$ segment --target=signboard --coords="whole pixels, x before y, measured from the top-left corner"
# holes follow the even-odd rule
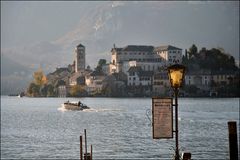
[[[172,98],[152,98],[152,109],[153,135],[153,139],[173,138],[173,111],[172,102]]]

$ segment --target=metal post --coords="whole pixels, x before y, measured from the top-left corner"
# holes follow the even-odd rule
[[[82,136],[80,136],[80,160],[83,160],[82,145]]]
[[[85,139],[85,153],[87,156],[87,142],[86,129],[84,129]]]
[[[174,88],[175,100],[175,132],[176,136],[175,134],[176,141],[175,160],[179,160],[179,155],[178,140],[178,90],[179,92],[178,88]]]
[[[92,144],[91,146],[90,155],[90,159],[92,160]]]
[[[229,121],[228,124],[229,140],[229,150],[230,160],[237,160],[238,158],[238,147],[237,136],[237,132],[236,121]]]

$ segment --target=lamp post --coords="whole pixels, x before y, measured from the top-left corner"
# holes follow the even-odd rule
[[[174,103],[175,109],[175,133],[176,143],[175,156],[175,160],[179,160],[180,155],[179,157],[178,139],[178,98],[179,88],[182,86],[185,73],[185,66],[177,64],[168,67],[168,74],[171,86],[173,88],[175,99],[175,105]]]

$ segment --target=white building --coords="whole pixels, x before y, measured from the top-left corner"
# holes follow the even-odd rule
[[[60,85],[58,88],[58,96],[61,97],[66,97],[67,95],[67,90],[66,85]]]
[[[151,86],[152,84],[152,80],[153,72],[151,71],[144,71],[140,68],[142,67],[136,66],[132,66],[134,67],[130,67],[127,74],[128,79],[127,81],[127,85],[130,86]]]
[[[170,84],[168,76],[168,72],[166,70],[162,70],[160,71],[155,73],[153,77],[153,83],[152,87],[153,95],[157,96],[161,95],[165,95],[168,91],[169,90]]]
[[[100,93],[102,89],[103,85],[103,81],[105,78],[105,74],[103,72],[99,71],[94,71],[88,75],[85,76],[85,79],[86,89],[89,94]]]
[[[209,89],[211,84],[212,78],[211,72],[209,71],[199,70],[201,71],[195,72],[190,72],[186,73],[185,78],[185,85],[194,85],[199,88],[203,90],[207,90]]]
[[[161,58],[165,60],[167,67],[169,65],[179,63],[177,64],[182,63],[182,49],[169,45],[165,46],[161,46],[157,47],[154,49],[154,53],[155,53],[161,57]]]
[[[145,71],[155,71],[159,69],[161,67],[166,66],[177,63],[181,63],[182,61],[182,49],[176,47],[170,46],[172,45],[156,47],[151,46],[135,45],[129,45],[123,48],[117,48],[114,46],[111,51],[112,55],[111,60],[110,72],[114,71],[117,72],[123,71],[125,74],[131,66],[139,66]]]

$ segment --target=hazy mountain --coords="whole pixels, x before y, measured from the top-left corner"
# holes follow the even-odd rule
[[[29,82],[31,81],[32,77],[32,70],[29,68],[20,64],[16,61],[8,58],[4,55],[1,55],[1,92],[2,94],[6,94],[19,93],[24,90]]]
[[[185,5],[179,5],[177,6],[167,2],[131,2],[121,1],[123,2],[102,3],[87,11],[79,17],[79,23],[74,30],[70,31],[61,37],[51,42],[40,42],[36,44],[30,44],[27,46],[14,48],[4,49],[1,50],[1,55],[20,64],[26,70],[30,69],[35,70],[41,66],[46,73],[54,71],[56,67],[64,67],[73,62],[73,54],[75,46],[81,43],[86,46],[86,51],[87,65],[91,65],[92,69],[100,58],[104,58],[110,61],[111,55],[110,51],[114,43],[118,47],[122,47],[130,44],[151,45],[156,46],[170,44],[184,49],[189,48],[196,40],[207,48],[209,42],[214,42],[218,44],[233,43],[237,43],[240,41],[227,41],[228,34],[234,30],[226,30],[227,22],[220,22],[223,24],[218,24],[218,29],[211,27],[213,22],[212,18],[220,13],[221,9],[212,11],[210,16],[206,11],[205,13],[206,7],[199,5],[189,4],[191,6]],[[13,62],[6,60],[2,65],[2,69],[4,72],[2,79],[6,78],[5,71],[8,75],[13,75],[14,71],[10,73],[5,69],[10,67]],[[222,38],[218,38],[218,41],[214,40],[219,33],[224,33]],[[201,18],[210,23],[201,23]],[[174,10],[178,10],[182,14],[176,14],[179,12],[171,12]],[[16,69],[17,72],[18,67],[12,67],[12,70]],[[191,15],[195,12],[195,16]],[[224,17],[230,19],[232,18]],[[235,53],[230,53],[234,55]]]

